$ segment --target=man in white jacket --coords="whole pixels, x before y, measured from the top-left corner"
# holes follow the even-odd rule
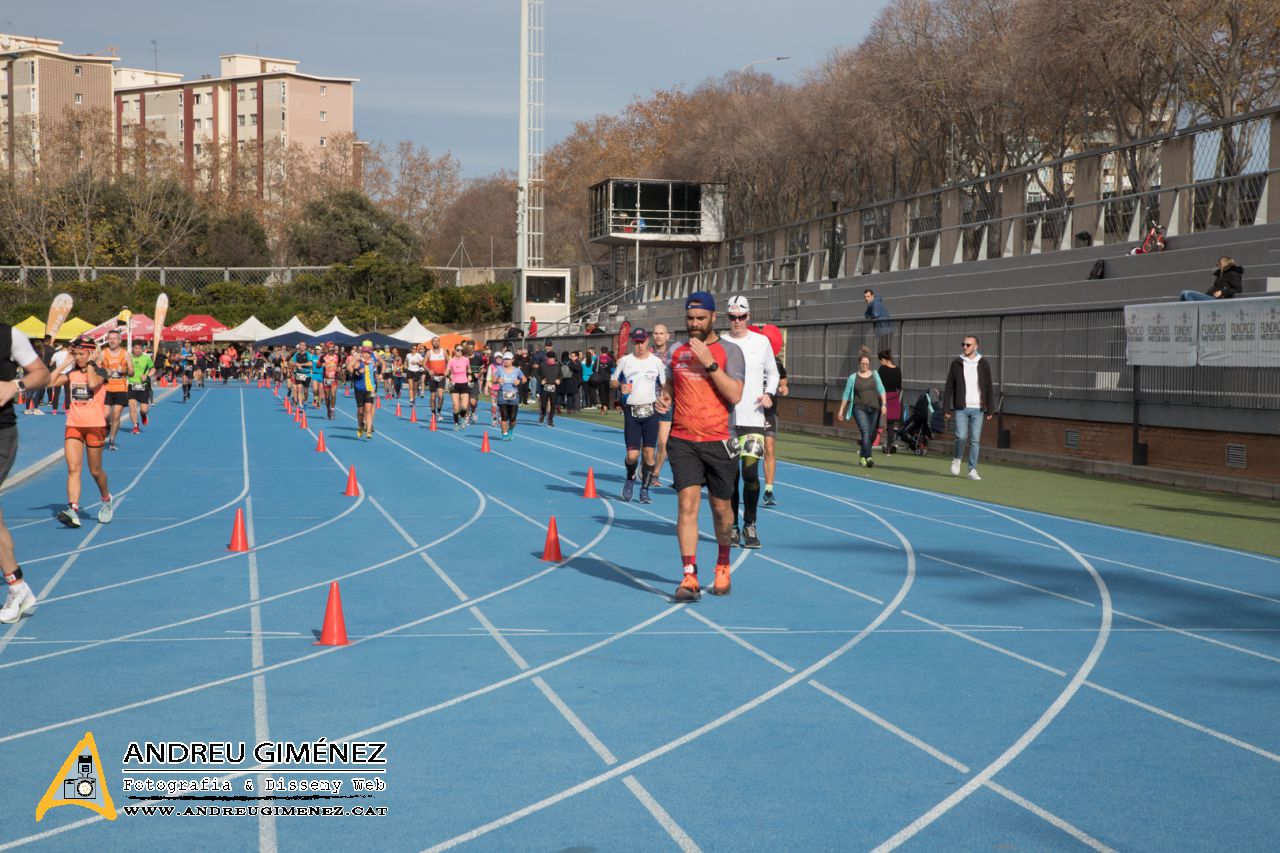
[[[764,437],[774,429],[766,418],[765,409],[771,406],[779,383],[779,375],[771,344],[765,336],[749,329],[750,315],[749,299],[741,295],[734,295],[728,302],[729,331],[727,338],[744,352],[745,374],[742,397],[733,410],[732,424],[741,453],[741,489],[736,478],[732,502],[733,522],[730,544],[759,549],[760,543],[757,533],[757,512],[760,496],[760,461],[764,455]],[[739,529],[740,503],[743,526]]]

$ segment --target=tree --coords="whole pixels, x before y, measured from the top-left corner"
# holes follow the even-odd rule
[[[459,175],[460,163],[449,153],[434,158],[427,149],[405,139],[389,150],[380,144],[371,148],[367,155],[364,180],[365,190],[373,201],[412,229],[420,246],[431,247],[443,217],[457,198],[462,187]]]
[[[241,210],[227,214],[205,218],[202,223],[201,232],[195,241],[194,264],[200,266],[249,267],[270,265],[271,261],[266,232],[259,220],[247,211]]]
[[[420,255],[414,234],[406,224],[373,204],[367,197],[357,191],[345,190],[305,204],[301,219],[289,229],[290,254],[298,263],[316,265],[349,262],[367,253],[375,252],[391,263],[414,263]]]

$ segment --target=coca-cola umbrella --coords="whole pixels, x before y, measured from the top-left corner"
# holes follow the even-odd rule
[[[169,341],[211,342],[215,333],[229,329],[226,325],[208,315],[188,315],[179,321],[167,327],[162,334],[162,340]]]

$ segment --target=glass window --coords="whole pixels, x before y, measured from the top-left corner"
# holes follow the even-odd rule
[[[82,76],[82,66],[78,65],[74,65],[74,76]]]
[[[246,119],[245,115],[241,114],[238,117],[237,123],[239,127],[244,127],[246,124]]]
[[[320,121],[323,122],[327,121],[327,112],[325,111],[321,111],[320,114]]]
[[[319,140],[319,146],[322,147],[326,147],[326,138],[324,137],[320,137]]]
[[[245,89],[240,89],[238,92],[238,101],[244,101],[246,97]]]
[[[258,117],[256,113],[254,114],[250,114],[249,118],[251,126],[256,126],[258,123]]]
[[[202,100],[202,95],[199,93],[195,93],[193,96],[193,101],[195,105],[200,105]]]
[[[83,95],[80,93],[76,93],[74,96],[74,103],[78,105],[83,103]]]
[[[327,93],[327,88],[325,85],[321,85],[320,88],[320,95],[324,97]]]

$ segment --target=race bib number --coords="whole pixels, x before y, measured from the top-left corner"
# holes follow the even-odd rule
[[[335,379],[332,377],[326,377],[324,380],[324,386],[333,386],[335,383]]]
[[[113,370],[108,371],[108,378],[113,380],[118,379],[122,377],[122,373],[118,370]]]
[[[139,392],[145,391],[147,387],[146,383],[131,383],[130,386],[131,390]]]
[[[633,418],[641,419],[649,417],[654,413],[655,409],[653,404],[645,404],[641,405],[636,405],[631,407],[631,413]]]
[[[505,389],[501,391],[501,400],[505,403],[511,403],[517,401],[518,397],[518,392],[513,389]]]
[[[71,383],[70,387],[72,400],[79,402],[84,402],[91,399],[91,394],[87,383]]]
[[[739,442],[736,438],[732,438],[722,441],[727,451],[728,458],[733,459],[738,459],[741,453]]]
[[[303,371],[294,371],[294,380],[299,382],[308,380],[309,376],[307,372]]]

